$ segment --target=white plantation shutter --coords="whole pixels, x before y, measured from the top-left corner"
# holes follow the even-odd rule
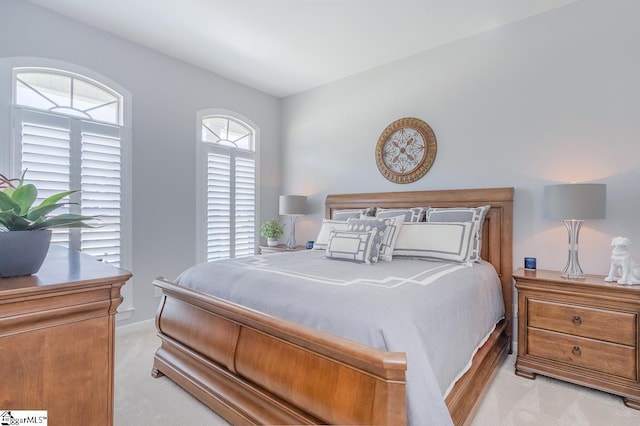
[[[249,256],[255,254],[255,161],[251,152],[251,158],[244,158],[239,155],[236,156],[236,165],[235,169],[236,173],[235,186],[235,257]]]
[[[256,171],[253,130],[244,123],[227,116],[208,116],[202,118],[202,139],[198,142],[203,145],[206,156],[205,176],[206,182],[206,261],[254,255],[256,250],[256,216],[255,212],[256,200]]]
[[[22,124],[17,129],[16,140],[22,140],[19,148],[21,152],[21,165],[20,170],[28,170],[25,181],[35,184],[38,189],[37,204],[55,193],[70,190],[71,174],[70,158],[71,154],[71,122],[68,118],[40,112],[27,110],[16,110],[17,121]],[[68,246],[69,236],[69,230],[67,228],[53,230],[52,242]],[[57,209],[54,214],[69,213],[68,208]]]
[[[207,260],[211,260],[222,259],[231,257],[231,236],[229,231],[231,224],[231,173],[230,158],[228,153],[219,153],[209,152],[207,156],[208,160],[207,165]]]
[[[100,216],[102,227],[95,228],[54,229],[53,242],[94,255],[104,261],[121,266],[121,139],[119,126],[91,122],[42,112],[16,108],[14,116],[19,124],[16,136],[20,170],[27,170],[25,181],[39,187],[37,204],[54,193],[74,189],[81,190],[67,199],[74,203],[67,208],[56,210],[53,214],[69,212],[83,215]]]
[[[101,226],[97,228],[81,228],[81,250],[86,253],[91,254],[105,261],[120,266],[121,257],[121,140],[119,127],[93,123],[83,122],[81,140],[82,151],[81,166],[81,214],[91,216],[100,216]]]

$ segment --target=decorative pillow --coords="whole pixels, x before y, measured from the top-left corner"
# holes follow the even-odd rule
[[[377,231],[376,232],[370,255],[370,262],[375,264],[379,260],[380,250],[387,225],[385,221],[374,218],[366,219],[358,219],[350,218],[347,222],[347,231],[367,232],[373,230]]]
[[[454,262],[469,263],[473,241],[473,223],[467,222],[448,223],[444,222],[424,222],[422,223],[404,223],[399,234],[394,251],[394,257],[407,257]]]
[[[351,209],[333,210],[332,215],[332,219],[335,220],[345,221],[351,218],[359,218],[362,216],[374,216],[375,207],[370,207],[363,209]]]
[[[404,222],[421,222],[424,220],[426,209],[427,211],[428,207],[417,207],[413,208],[400,208],[396,209],[376,208],[376,218],[384,218],[393,217],[401,215],[404,217]]]
[[[342,221],[323,219],[323,223],[314,243],[313,249],[317,249],[326,250],[328,242],[331,229],[332,230],[347,230],[347,224],[346,220]]]
[[[482,240],[482,227],[487,213],[490,208],[490,204],[478,207],[466,207],[444,208],[429,208],[426,212],[426,222],[472,222],[474,226],[473,234],[474,238],[472,250],[470,257],[470,261],[476,262],[481,258]]]
[[[359,219],[349,219],[347,222],[348,225],[347,230],[352,231],[363,231],[371,229],[372,226],[378,227],[382,226],[384,230],[381,238],[378,259],[379,260],[391,261],[397,238],[405,216],[396,216],[384,219],[380,219],[376,217],[363,218]]]
[[[374,245],[374,241],[376,237],[377,228],[366,232],[346,231],[340,231],[332,230],[330,231],[328,243],[325,252],[327,258],[332,259],[351,261],[353,262],[371,264],[371,252]]]

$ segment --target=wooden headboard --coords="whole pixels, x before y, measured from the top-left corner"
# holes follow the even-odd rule
[[[326,199],[326,208],[325,217],[331,218],[333,210],[344,209],[352,209],[372,207],[395,208],[406,207],[474,207],[490,204],[491,208],[487,214],[483,228],[483,241],[481,254],[482,258],[492,263],[500,277],[507,321],[511,324],[512,318],[512,275],[513,261],[512,257],[513,188],[487,188],[485,189],[470,189],[394,192],[378,193],[344,194],[328,195]],[[506,330],[511,341],[511,326]]]

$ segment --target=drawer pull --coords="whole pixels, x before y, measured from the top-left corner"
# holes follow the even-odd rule
[[[573,346],[572,351],[572,353],[576,356],[580,356],[581,354],[581,350],[579,346]]]
[[[581,323],[581,319],[579,315],[574,315],[572,319],[572,322],[576,325],[580,325]]]

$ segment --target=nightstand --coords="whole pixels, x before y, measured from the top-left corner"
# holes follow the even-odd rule
[[[296,246],[290,249],[288,248],[286,244],[280,244],[276,246],[267,246],[259,245],[260,253],[261,254],[281,252],[290,252],[304,250],[307,248],[303,246]]]
[[[560,272],[540,270],[532,271],[517,269],[513,275],[518,293],[518,350],[515,373],[520,376],[533,379],[540,374],[615,394],[621,396],[628,407],[640,410],[640,361],[639,350],[640,328],[640,286],[627,286],[604,282],[604,276],[590,275],[581,280],[561,278]]]

